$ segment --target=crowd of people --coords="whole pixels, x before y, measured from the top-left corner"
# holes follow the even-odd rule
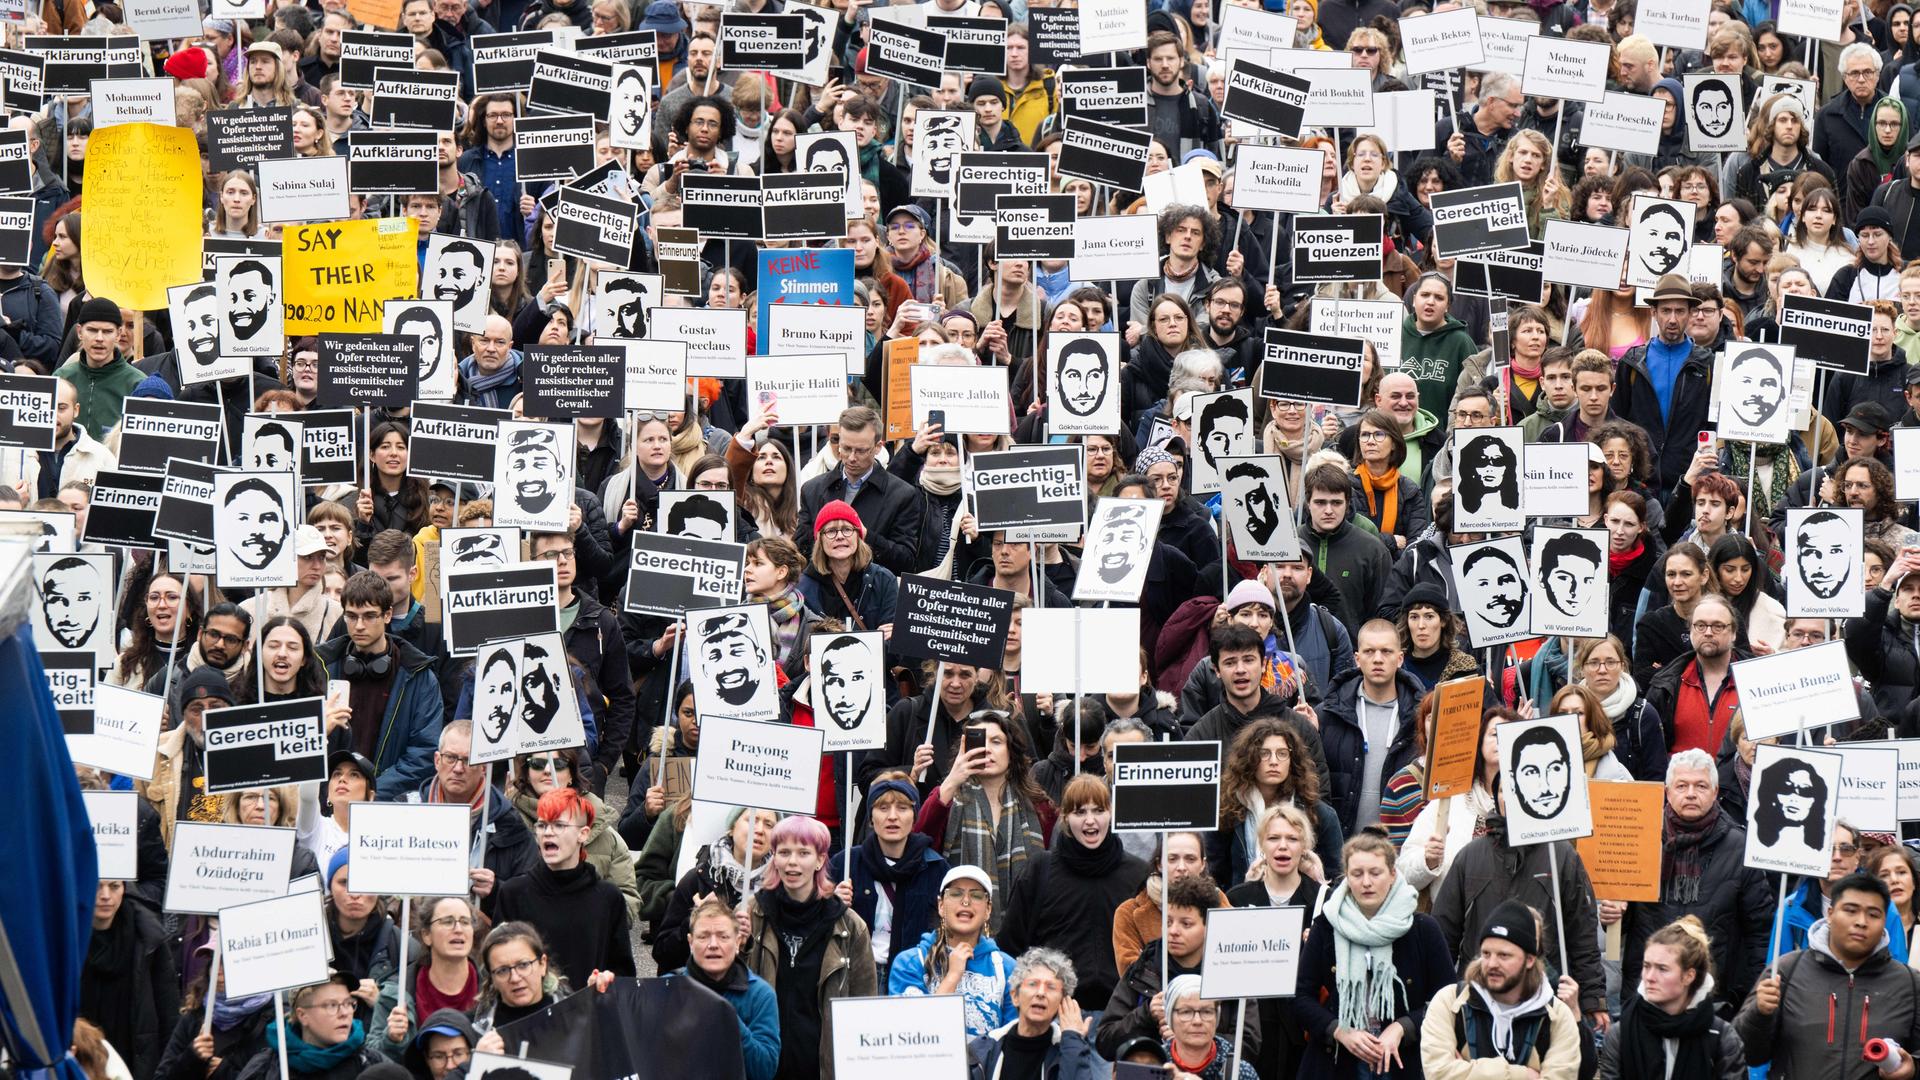
[[[96,1080],[267,1080],[284,1066],[293,1080],[462,1080],[475,1052],[518,1052],[514,1023],[643,970],[698,984],[732,1005],[747,1080],[834,1076],[837,998],[957,995],[976,1080],[1103,1080],[1128,1062],[1190,1080],[1740,1077],[1913,1080],[1920,1037],[1920,852],[1897,833],[1837,824],[1826,875],[1786,880],[1744,862],[1757,741],[1746,736],[1736,662],[1844,641],[1861,714],[1806,736],[1825,744],[1920,735],[1920,532],[1895,490],[1897,432],[1920,426],[1920,68],[1910,3],[1851,0],[1817,38],[1785,35],[1785,4],[1712,0],[1688,43],[1673,12],[1636,34],[1637,0],[1143,0],[1138,48],[1080,58],[1024,0],[927,0],[922,12],[1004,20],[1005,70],[905,86],[869,47],[872,0],[735,0],[727,12],[809,14],[828,60],[823,84],[724,66],[722,6],[673,0],[405,0],[396,26],[369,26],[341,0],[273,0],[262,19],[207,18],[198,37],[144,43],[202,151],[205,238],[275,243],[256,168],[211,169],[209,121],[225,110],[286,111],[296,158],[343,155],[372,124],[370,95],[342,84],[343,35],[368,28],[410,34],[417,68],[458,74],[457,129],[439,133],[438,191],[350,199],[354,217],[414,220],[422,269],[447,236],[489,244],[482,325],[453,337],[452,402],[526,414],[526,350],[635,332],[638,307],[593,326],[614,273],[660,273],[688,171],[746,176],[808,171],[798,139],[850,132],[859,201],[846,226],[867,359],[835,424],[796,429],[736,378],[689,378],[683,409],[577,421],[567,527],[523,532],[515,560],[548,564],[585,744],[474,765],[486,675],[449,645],[436,577],[443,531],[493,526],[497,491],[412,474],[410,408],[363,408],[359,482],[309,486],[289,533],[295,584],[230,590],[157,550],[87,540],[95,480],[119,467],[128,400],[218,403],[226,462],[240,458],[244,417],[314,408],[323,349],[300,335],[224,381],[186,378],[213,331],[90,290],[81,227],[94,101],[61,94],[7,120],[27,142],[34,219],[29,265],[0,267],[0,366],[57,379],[53,449],[0,452],[0,510],[73,522],[74,550],[116,553],[104,683],[161,696],[162,729],[148,780],[76,765],[81,787],[138,792],[139,876],[99,883],[72,1053]],[[638,612],[627,579],[635,534],[673,530],[663,494],[730,494],[746,602],[767,607],[781,722],[817,726],[813,634],[900,629],[903,579],[914,574],[1003,590],[1015,609],[995,666],[885,656],[885,746],[823,759],[811,816],[738,806],[710,818],[684,783],[703,725],[682,619]],[[1087,514],[1108,499],[1159,503],[1125,693],[1044,693],[1021,658],[1027,612],[1073,605],[1084,545],[980,528],[968,475],[974,454],[1050,442],[1082,448]],[[1463,432],[1518,427],[1527,442],[1587,445],[1585,512],[1528,523],[1605,530],[1605,633],[1477,649],[1467,635],[1456,549],[1492,535],[1457,526],[1487,494]],[[508,30],[556,30],[558,47],[651,31],[658,67],[650,118],[596,116],[604,191],[641,209],[630,265],[608,267],[557,247],[556,183],[518,178],[515,135],[527,94],[475,91],[475,43]],[[1236,207],[1237,148],[1271,135],[1227,117],[1229,58],[1273,46],[1337,55],[1367,72],[1381,130],[1307,130],[1280,143],[1322,151],[1321,211],[1382,220],[1378,280],[1298,282],[1294,216]],[[165,910],[174,835],[188,821],[294,828],[293,878],[318,875],[333,975],[288,997],[227,995],[212,918]],[[976,151],[1048,153],[1080,217],[1151,216],[1161,270],[1140,281],[1081,281],[1071,259],[1019,260],[956,238],[952,199],[916,197],[915,124],[970,111]],[[1488,296],[1435,241],[1436,194],[1517,182],[1533,240],[1554,220],[1625,227],[1638,195],[1693,204],[1684,232],[1722,261],[1608,291],[1546,281],[1538,296]],[[1499,725],[1572,714],[1588,778],[1663,785],[1658,899],[1602,899],[1572,843],[1510,844]],[[1461,8],[1609,50],[1607,91],[1665,99],[1657,153],[1623,153],[1583,142],[1583,104],[1530,94],[1518,76],[1489,68],[1411,73],[1400,43],[1407,21]],[[1716,355],[1738,342],[1779,343],[1787,296],[1847,301],[1871,321],[1869,364],[1796,389],[1782,443],[1717,439]],[[471,894],[414,901],[349,892],[351,805],[377,799],[470,807]],[[207,793],[208,710],[321,697],[328,780],[238,794]],[[1260,385],[1227,441],[1279,463],[1299,556],[1243,558],[1218,493],[1196,489],[1206,395]],[[1357,401],[1312,404],[1261,378],[1267,329],[1317,329],[1316,308],[1345,299],[1400,303],[1398,347],[1367,339]],[[1115,831],[1115,748],[1173,739],[1220,744],[1218,827],[1202,831]],[[1059,174],[1074,69],[1145,69],[1146,191]],[[1202,994],[1210,911],[1246,907],[1304,908],[1294,992],[1237,1005]],[[1787,615],[1785,515],[1803,507],[1861,511],[1863,615],[1839,620]],[[1007,368],[1005,428],[959,434],[900,416],[890,358],[914,341],[919,364]],[[1056,334],[1114,334],[1113,430],[1056,435],[1047,365]],[[696,288],[633,305],[758,310],[762,249],[808,245],[702,239]],[[1476,679],[1482,715],[1468,790],[1427,799],[1440,686]],[[1736,75],[1745,150],[1695,151],[1687,74]],[[6,33],[136,34],[117,0],[44,0]],[[59,563],[35,574],[42,597],[73,596]]]

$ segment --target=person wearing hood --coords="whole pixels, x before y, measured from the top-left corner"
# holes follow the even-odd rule
[[[1450,313],[1454,286],[1442,273],[1427,273],[1416,284],[1401,331],[1401,372],[1413,378],[1419,389],[1418,407],[1429,416],[1446,415],[1464,363],[1478,348],[1462,322]],[[1387,389],[1383,379],[1382,394]]]
[[[622,893],[630,920],[639,918],[641,899],[635,879],[631,852],[617,831],[613,808],[587,789],[586,766],[583,752],[575,747],[516,758],[514,776],[508,796],[529,830],[538,833],[538,803],[550,792],[564,788],[576,791],[591,808],[591,828],[581,856],[601,878],[614,884]]]
[[[1659,1076],[1693,1077],[1702,1080],[1742,1080],[1747,1072],[1744,1049],[1732,1023],[1718,1015],[1708,936],[1698,919],[1688,916],[1662,927],[1648,939],[1636,995],[1626,996],[1619,1021],[1608,1030],[1601,1052],[1598,1076],[1603,1080]]]
[[[1920,1046],[1920,1006],[1913,972],[1894,959],[1889,949],[1887,913],[1892,904],[1887,886],[1873,875],[1855,871],[1832,885],[1827,915],[1810,928],[1806,948],[1779,957],[1774,972],[1758,982],[1733,1020],[1750,1064],[1772,1062],[1777,1075],[1797,1077],[1830,1076],[1851,1080],[1912,1078],[1915,1066],[1908,1047]],[[1899,1043],[1898,1059],[1888,1071],[1862,1057],[1866,1041],[1877,1038]]]
[[[266,1043],[241,1070],[239,1080],[267,1080],[280,1075],[280,1052],[284,1039],[288,1080],[355,1080],[363,1070],[382,1061],[382,1055],[370,1044],[364,1024],[355,1014],[352,987],[345,975],[335,974],[326,981],[300,989],[292,995],[289,1022],[274,1021],[266,1028]]]
[[[1386,620],[1374,619],[1363,626],[1355,640],[1356,669],[1338,674],[1321,710],[1319,728],[1332,781],[1331,794],[1344,835],[1353,836],[1363,826],[1378,824],[1381,798],[1387,780],[1412,760],[1415,754],[1413,729],[1419,702],[1425,691],[1419,682],[1403,669],[1404,657],[1399,632]]]
[[[522,353],[513,347],[513,328],[507,319],[497,314],[488,314],[483,332],[471,337],[471,354],[459,361],[461,392],[458,403],[491,408],[508,408],[522,390],[520,370],[523,359]]]
[[[274,1019],[273,993],[263,993],[241,998],[229,998],[225,991],[225,968],[210,962],[216,946],[210,942],[199,946],[197,953],[211,970],[187,986],[178,1016],[168,1017],[172,1031],[152,1075],[153,1080],[232,1080],[263,1043],[266,1025]],[[206,1025],[209,978],[215,990],[211,1002],[213,1014],[210,1026]]]
[[[891,971],[895,958],[930,932],[948,863],[940,854],[933,838],[912,829],[921,804],[919,792],[905,772],[883,773],[865,792],[868,831],[858,844],[836,854],[828,865],[828,877],[835,882],[835,894],[867,924],[877,968]]]
[[[781,1059],[780,1008],[776,993],[767,981],[749,969],[740,956],[741,942],[733,906],[717,897],[708,897],[693,912],[690,920],[692,952],[689,964],[667,977],[686,977],[726,999],[738,1015],[746,1080],[774,1080]]]
[[[1688,125],[1685,112],[1686,97],[1679,79],[1662,77],[1655,84],[1650,94],[1666,101],[1657,149],[1653,156],[1630,154],[1621,155],[1620,168],[1641,167],[1653,172],[1677,165],[1700,165],[1711,159],[1717,163],[1720,155],[1689,150]]]
[[[378,999],[381,985],[391,980],[399,964],[400,930],[381,907],[379,896],[352,893],[347,888],[351,849],[345,848],[336,851],[326,866],[326,921],[332,957],[331,967],[348,978],[361,1005],[372,1006]]]
[[[653,864],[663,859],[670,870],[678,851],[661,851],[655,839],[672,834],[677,850],[682,821],[679,809],[660,816],[636,872],[643,886],[643,912],[655,922],[651,953],[658,969],[666,970],[685,965],[689,959],[690,916],[703,897],[714,896],[737,908],[752,891],[748,877],[748,865],[759,866],[767,862],[771,834],[779,819],[771,810],[730,809],[719,836],[696,852],[694,865],[664,893],[654,885]]]
[[[450,1073],[466,1065],[480,1036],[466,1013],[454,1008],[442,1007],[428,1015],[418,1034],[407,1043],[399,1060],[416,1080],[445,1080]]]
[[[73,384],[78,393],[77,421],[95,438],[102,438],[121,421],[124,401],[146,376],[120,353],[118,345],[121,318],[119,305],[110,300],[92,296],[75,307],[73,318],[77,349],[53,374]]]
[[[958,995],[962,1001],[965,1026],[969,1040],[982,1037],[1017,1017],[1012,994],[1014,960],[998,947],[987,931],[996,896],[991,874],[976,865],[958,865],[946,871],[939,886],[935,927],[924,932],[916,944],[898,953],[889,966],[888,991],[889,996]]]
[[[1389,574],[1395,569],[1387,547],[1379,537],[1355,524],[1352,513],[1352,484],[1349,471],[1334,463],[1310,465],[1304,483],[1308,530],[1302,538],[1303,553],[1337,591],[1343,604],[1342,617],[1349,635],[1355,633],[1368,614],[1379,609]]]
[[[1865,147],[1842,166],[1841,211],[1846,221],[1855,221],[1860,213],[1872,203],[1874,194],[1882,185],[1905,179],[1903,158],[1912,133],[1905,103],[1896,95],[1886,95],[1875,103],[1871,111],[1871,128]]]
[[[168,702],[168,715],[176,719],[176,725],[159,737],[152,779],[135,782],[136,790],[159,810],[165,839],[170,849],[176,821],[218,822],[222,797],[202,794],[205,783],[205,748],[204,711],[232,706],[237,698],[220,669],[201,665],[179,676]]]
[[[1047,758],[1033,764],[1032,775],[1051,803],[1057,804],[1068,782],[1081,772],[1104,775],[1104,763],[1099,742],[1113,714],[1100,696],[1088,695],[1078,699],[1063,697],[1056,700],[1052,748]]]
[[[412,925],[406,929],[415,942],[407,967],[383,980],[372,1012],[370,1041],[390,1058],[412,1066],[408,1058],[421,1039],[411,1034],[421,1019],[448,1008],[464,1014],[475,1007],[484,977],[471,959],[475,944],[477,910],[467,897],[423,897],[412,907]],[[406,988],[405,1005],[401,1008],[400,987]]]
[[[1903,167],[1899,175],[1878,186],[1872,195],[1871,206],[1885,210],[1891,220],[1899,223],[1894,239],[1903,257],[1910,260],[1920,256],[1920,214],[1915,214],[1916,202],[1920,202],[1920,130],[1906,140]]]
[[[1689,282],[1678,273],[1661,276],[1651,299],[1656,334],[1647,343],[1628,349],[1619,361],[1613,402],[1617,415],[1645,429],[1652,445],[1660,448],[1655,463],[1656,482],[1667,486],[1685,472],[1697,448],[1691,434],[1708,426],[1713,353],[1691,340],[1686,329],[1697,302]]]
[[[108,1043],[121,1051],[135,1078],[152,1078],[165,1044],[164,1038],[179,1011],[179,985],[166,933],[158,917],[140,903],[126,904],[127,883],[119,880],[99,880],[92,912],[92,930],[79,980],[79,1016],[99,1026]]]
[[[556,788],[539,797],[535,832],[540,860],[525,873],[500,883],[494,909],[499,921],[522,920],[538,927],[548,944],[549,955],[562,974],[576,985],[585,985],[588,976],[599,970],[632,977],[636,972],[626,898],[615,884],[604,880],[582,856],[596,820],[595,807],[574,788]]]
[[[1477,933],[1478,947],[1466,969],[1464,981],[1441,989],[1427,1006],[1420,1030],[1420,1057],[1427,1080],[1464,1080],[1472,1076],[1529,1075],[1545,1080],[1574,1080],[1580,1073],[1582,1035],[1577,1017],[1548,981],[1545,960],[1540,951],[1539,915],[1525,903],[1509,899],[1492,910],[1483,930]]]

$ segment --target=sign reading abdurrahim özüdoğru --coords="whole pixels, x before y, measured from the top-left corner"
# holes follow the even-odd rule
[[[982,532],[1049,526],[1083,526],[1085,480],[1081,446],[1063,445],[1025,448],[972,454],[970,483],[975,516]]]
[[[618,418],[623,414],[624,402],[626,350],[618,346],[584,345],[554,346],[533,345],[526,348],[522,371],[527,415],[551,418]]]
[[[1229,67],[1221,114],[1228,119],[1243,122],[1292,138],[1298,137],[1312,84],[1309,79],[1237,58]]]
[[[1257,388],[1259,396],[1349,407],[1358,406],[1362,385],[1362,369],[1365,344],[1361,340],[1270,328],[1266,332]]]
[[[1024,259],[1071,259],[1074,252],[1074,228],[1076,220],[1076,196],[1069,195],[1010,195],[997,197],[995,201],[996,251],[1001,257]]]
[[[320,359],[316,404],[322,408],[348,408],[360,406],[403,408],[411,405],[418,395],[418,374],[421,349],[419,337],[409,334],[321,334],[318,340]]]
[[[494,456],[499,420],[512,418],[510,411],[439,403],[417,402],[412,406],[408,461],[409,475],[463,483],[492,484],[494,476]]]
[[[102,469],[96,477],[85,527],[81,539],[87,543],[107,546],[150,549],[158,546],[153,528],[165,482],[164,475]]]
[[[680,177],[684,227],[696,230],[702,240],[723,239],[757,240],[762,238],[763,216],[761,201],[761,177],[687,172]]]
[[[466,571],[449,571],[443,605],[448,646],[453,655],[470,655],[481,643],[494,638],[521,637],[558,632],[557,596],[553,563],[542,562]]]
[[[632,534],[632,553],[628,572],[625,607],[627,613],[677,618],[687,610],[736,603],[741,599],[745,545],[712,541],[638,530]]]
[[[453,130],[459,98],[459,73],[451,71],[434,71],[400,67],[380,67],[375,70],[373,94],[369,114],[373,128],[418,128],[436,132]],[[287,114],[283,109],[262,109],[258,112],[278,112],[284,124]],[[285,152],[274,156],[291,156],[290,142]]]
[[[1062,148],[1056,169],[1060,176],[1078,178],[1128,191],[1137,191],[1143,188],[1151,136],[1149,132],[1109,125],[1083,119],[1070,119],[1064,124]]]
[[[170,914],[216,915],[221,908],[244,902],[284,896],[287,891],[296,836],[294,829],[180,820],[177,824],[169,861],[163,910]]]
[[[997,669],[1004,659],[1004,647],[1011,622],[1014,594],[1009,591],[948,581],[920,575],[904,575],[901,579],[895,633],[889,644],[890,650],[904,656]]]
[[[1829,299],[1788,294],[1782,297],[1779,343],[1794,347],[1796,358],[1812,359],[1819,368],[1862,375],[1870,371],[1871,311],[1867,305]]]
[[[129,397],[124,406],[119,460],[125,470],[154,474],[164,473],[169,458],[181,458],[212,464],[218,455],[222,420],[220,407],[213,403],[198,403]]]
[[[1361,282],[1377,280],[1381,275],[1384,256],[1382,216],[1376,213],[1338,216],[1317,215],[1296,217],[1293,253],[1294,277],[1297,282]]]
[[[847,225],[844,180],[839,172],[772,173],[761,178],[766,240],[823,240],[844,235]]]
[[[1222,749],[1218,741],[1125,744],[1114,747],[1113,806],[1112,828],[1117,831],[1212,830],[1217,828]]]
[[[626,267],[631,261],[637,230],[638,205],[626,200],[585,191],[571,186],[559,188],[554,245],[557,250],[613,267]]]
[[[322,721],[323,697],[304,698],[206,711],[205,718],[205,772],[208,795],[318,781],[326,778],[327,742]]]
[[[1525,247],[1530,239],[1521,185],[1518,181],[1437,193],[1432,200],[1436,250],[1451,258]]]

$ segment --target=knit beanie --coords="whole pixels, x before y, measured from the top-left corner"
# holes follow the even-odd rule
[[[1418,606],[1428,607],[1442,614],[1449,614],[1452,610],[1445,593],[1441,587],[1430,582],[1423,582],[1408,591],[1401,603],[1401,611],[1406,612]]]
[[[74,325],[78,326],[93,322],[106,322],[118,329],[121,324],[121,314],[119,305],[108,299],[97,297],[91,297],[81,303],[73,319]]]
[[[165,63],[164,70],[171,77],[182,80],[207,78],[209,74],[207,56],[204,50],[197,47],[188,47],[172,54]]]
[[[1482,940],[1489,938],[1503,939],[1522,949],[1527,955],[1539,955],[1539,947],[1535,915],[1530,907],[1516,900],[1509,899],[1501,903],[1491,914],[1482,933]]]
[[[1225,607],[1230,612],[1251,604],[1260,604],[1272,610],[1278,610],[1273,593],[1263,584],[1257,580],[1249,579],[1236,584],[1228,594]]]
[[[132,398],[149,398],[159,400],[173,400],[174,396],[171,389],[163,378],[157,375],[149,375],[140,382],[128,396]]]
[[[827,527],[835,522],[844,522],[853,526],[864,539],[866,535],[866,529],[858,514],[850,504],[843,500],[834,500],[824,505],[817,515],[814,526],[814,533],[816,537]]]

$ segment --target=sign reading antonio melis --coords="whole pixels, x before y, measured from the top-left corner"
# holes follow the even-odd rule
[[[1356,407],[1360,401],[1365,342],[1358,339],[1268,328],[1265,335],[1264,350],[1257,383],[1259,396],[1347,407]]]
[[[453,655],[470,655],[485,641],[498,638],[517,638],[558,632],[558,614],[554,564],[543,562],[462,571],[448,570],[444,610],[448,644]]]

